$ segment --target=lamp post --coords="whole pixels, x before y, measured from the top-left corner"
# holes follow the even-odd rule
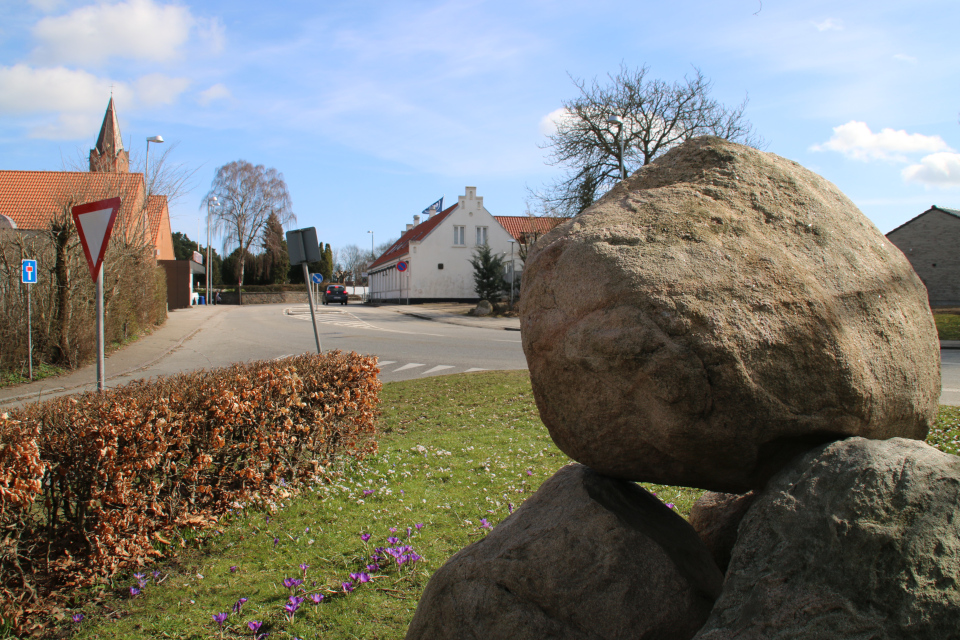
[[[211,264],[210,231],[211,208],[218,204],[218,199],[215,195],[208,200],[207,213],[207,226],[206,239],[207,243],[206,260],[206,296],[207,304],[211,304],[212,271]]]
[[[150,193],[151,191],[148,177],[149,165],[149,145],[151,142],[158,143],[163,143],[164,141],[161,135],[157,135],[147,138],[146,139],[146,156],[145,161],[144,176],[146,196],[146,201],[143,208],[143,216],[142,221],[145,236],[146,234],[146,216]]]
[[[511,270],[510,274],[511,288],[510,307],[513,308],[514,302],[514,282],[515,278],[514,261],[514,249],[515,239],[509,240],[511,247]]]
[[[372,273],[370,273],[370,267],[368,267],[367,288],[367,296],[368,302],[371,298],[372,290]],[[375,256],[374,241],[374,232],[371,230],[367,232],[371,235],[371,267],[376,258]]]
[[[623,120],[617,115],[608,116],[607,123],[617,125],[617,133],[616,137],[619,154],[619,165],[621,177],[621,180],[626,179],[627,175],[624,163],[624,153],[622,136]]]

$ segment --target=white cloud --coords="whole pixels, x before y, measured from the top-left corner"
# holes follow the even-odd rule
[[[199,95],[198,102],[203,106],[207,106],[214,101],[222,99],[228,99],[232,97],[230,90],[225,85],[218,83],[203,91]]]
[[[562,121],[571,118],[572,114],[565,108],[559,108],[544,116],[539,123],[539,130],[542,135],[547,136],[553,135],[557,132],[558,124]]]
[[[150,107],[171,104],[175,103],[181,93],[186,90],[191,81],[185,78],[175,78],[159,74],[151,74],[139,78],[134,84],[138,102],[141,106]]]
[[[944,188],[960,187],[960,153],[952,152],[940,152],[925,156],[918,164],[911,165],[903,169],[902,174],[905,181],[918,183],[928,186],[934,186]]]
[[[829,18],[821,22],[815,22],[814,25],[818,31],[822,32],[832,30],[843,30],[844,27],[842,21],[834,18]]]
[[[41,112],[83,112],[98,108],[103,109],[110,94],[112,84],[109,79],[97,77],[85,71],[67,69],[62,67],[35,69],[22,64],[9,67],[0,67],[0,114],[20,115]],[[121,95],[129,100],[130,94],[126,85],[118,84],[112,88],[118,99]]]
[[[839,152],[849,157],[860,160],[890,160],[907,162],[902,153],[928,153],[952,150],[940,136],[926,136],[922,134],[909,134],[905,131],[886,128],[877,133],[873,133],[865,122],[851,121],[832,129],[834,133],[830,140],[822,144],[813,145],[810,149],[814,151],[830,150]]]
[[[164,61],[177,58],[180,48],[186,41],[195,22],[188,8],[178,5],[160,5],[150,0],[127,0],[126,2],[112,3],[103,2],[79,8],[65,15],[44,18],[35,25],[32,33],[40,43],[34,52],[35,58],[44,63],[99,63],[113,57]]]
[[[217,54],[221,53],[224,48],[226,39],[224,27],[217,18],[208,19],[198,18],[196,22],[197,26],[197,32],[200,40],[205,42],[212,53]]]
[[[893,58],[900,61],[907,62],[915,65],[918,61],[916,57],[903,54],[894,54]]]
[[[63,4],[64,0],[29,0],[29,4],[44,12],[49,13],[54,11],[60,7]]]
[[[99,77],[82,70],[73,70],[62,67],[36,69],[23,64],[10,67],[0,67],[0,116],[43,118],[49,114],[56,114],[56,121],[32,125],[30,136],[52,139],[73,139],[90,136],[91,127],[97,129],[111,93],[124,112],[140,108],[146,108],[174,103],[189,85],[189,80],[156,74],[144,76],[130,83],[122,83]]]

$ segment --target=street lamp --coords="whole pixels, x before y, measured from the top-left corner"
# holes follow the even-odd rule
[[[207,305],[211,303],[212,272],[211,265],[210,229],[211,208],[218,205],[218,199],[215,195],[208,200],[207,215],[207,227],[206,238],[207,242],[206,261],[206,297]]]
[[[150,185],[148,178],[149,164],[149,146],[150,142],[159,143],[165,142],[160,134],[146,139],[146,153],[144,175],[146,198],[143,209],[143,215],[142,220],[145,237],[146,235],[147,223],[146,221],[147,209],[149,205]]]
[[[627,178],[624,162],[624,153],[622,135],[623,121],[618,115],[610,115],[607,120],[607,124],[616,124],[618,129],[616,137],[619,153],[619,166],[622,180]]]
[[[374,232],[372,231],[368,231],[369,234],[371,234],[371,261],[375,261],[374,237]]]
[[[511,279],[511,289],[510,306],[512,310],[514,301],[514,282],[515,278],[514,261],[514,246],[515,242],[514,238],[509,240],[511,247]]]

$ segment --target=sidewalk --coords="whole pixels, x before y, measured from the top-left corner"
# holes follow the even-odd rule
[[[106,356],[104,365],[106,385],[110,387],[110,380],[133,373],[152,364],[169,353],[195,334],[206,322],[229,307],[222,306],[196,306],[169,312],[166,322],[152,333]],[[11,408],[14,404],[27,399],[34,401],[51,396],[61,395],[65,392],[80,392],[96,389],[96,364],[94,363],[65,375],[8,387],[0,388],[0,408]]]
[[[473,309],[476,305],[468,303],[425,303],[427,304],[404,305],[383,305],[383,307],[399,313],[427,320],[474,327],[506,330],[520,332],[520,322],[518,317],[508,318],[488,316],[484,317],[477,317],[466,315],[469,310]]]

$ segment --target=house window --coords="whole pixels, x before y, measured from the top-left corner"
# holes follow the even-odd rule
[[[465,245],[465,226],[453,226],[454,238],[454,245]]]
[[[442,270],[444,267],[443,263],[438,263],[438,270]]]
[[[479,227],[479,225],[476,229],[476,245],[478,246],[487,245],[487,235],[488,227]]]

